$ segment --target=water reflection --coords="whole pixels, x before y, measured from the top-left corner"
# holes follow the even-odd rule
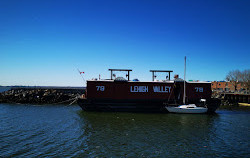
[[[79,112],[79,116],[81,117],[81,121],[82,127],[88,136],[88,138],[82,145],[83,148],[87,149],[85,154],[91,154],[95,156],[102,156],[105,152],[109,158],[109,156],[155,156],[178,155],[187,156],[196,154],[201,156],[204,152],[204,150],[199,151],[197,148],[205,148],[209,146],[209,142],[214,123],[219,116],[217,115],[195,115],[185,114],[181,115],[175,114],[155,114],[121,113],[105,113],[83,112]],[[180,148],[182,149],[180,152],[176,153]],[[91,153],[87,152],[91,151]],[[208,156],[209,152],[207,152]]]

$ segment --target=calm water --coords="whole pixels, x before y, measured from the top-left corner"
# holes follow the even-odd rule
[[[40,106],[32,105],[22,105],[0,104],[0,157],[250,157],[250,111],[239,111],[219,110],[216,115],[168,114],[149,114],[127,113],[106,113],[84,112],[77,106],[53,105]]]
[[[11,89],[11,87],[8,87],[0,86],[0,93],[5,92],[3,91],[7,91]]]

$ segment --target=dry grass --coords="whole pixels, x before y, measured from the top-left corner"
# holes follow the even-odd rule
[[[250,108],[250,104],[246,103],[238,103],[240,107],[241,106],[249,106]]]

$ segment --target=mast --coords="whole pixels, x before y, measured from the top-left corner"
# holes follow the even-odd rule
[[[185,100],[186,96],[186,88],[185,84],[186,80],[185,81],[186,71],[186,57],[185,55],[184,62],[184,91],[183,100],[184,106],[186,104]]]

